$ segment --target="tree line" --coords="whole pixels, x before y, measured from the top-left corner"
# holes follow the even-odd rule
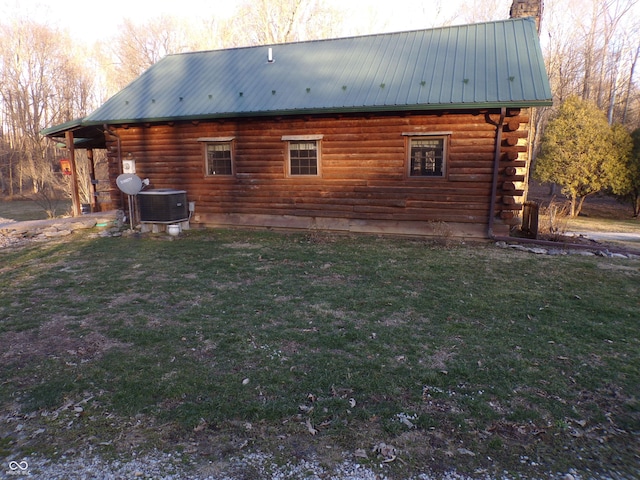
[[[38,195],[46,197],[67,186],[59,170],[60,149],[39,134],[43,128],[85,116],[167,54],[234,47],[318,39],[380,32],[385,23],[372,16],[369,24],[361,24],[355,31],[348,20],[353,13],[340,6],[317,0],[246,0],[230,18],[203,18],[190,22],[176,17],[160,16],[143,23],[130,18],[113,28],[119,33],[93,45],[78,45],[66,31],[22,16],[0,18],[0,196]],[[573,98],[592,105],[605,118],[608,128],[619,124],[629,136],[640,124],[640,88],[637,64],[640,53],[638,0],[545,0],[540,36],[554,97],[554,107],[536,111],[533,116],[535,128],[534,152],[540,152],[540,172],[551,151],[543,148],[547,125],[557,117],[563,104]],[[459,12],[443,17],[445,0],[429,2],[430,24],[424,27],[507,19],[512,0],[472,0],[462,3]],[[599,185],[612,191],[622,191],[619,186]],[[557,181],[538,172],[538,178]]]

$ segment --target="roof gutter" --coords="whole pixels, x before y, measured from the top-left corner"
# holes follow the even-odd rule
[[[95,118],[93,113],[81,121],[83,126],[102,125],[106,123],[111,125],[122,124],[159,123],[173,121],[200,121],[235,118],[281,116],[312,115],[354,114],[371,113],[423,112],[442,111],[457,111],[461,110],[472,111],[502,108],[525,108],[539,106],[551,106],[552,102],[545,100],[541,101],[511,101],[505,107],[505,102],[433,104],[400,105],[346,106],[334,106],[322,108],[286,108],[270,110],[256,110],[217,112],[212,112],[201,114],[193,114],[177,116],[167,115],[152,117],[126,118]],[[61,128],[57,126],[50,129]]]
[[[498,174],[500,158],[500,148],[502,141],[502,134],[503,124],[506,114],[506,108],[502,106],[500,113],[500,118],[497,124],[494,153],[494,160],[493,173],[490,204],[488,226],[488,236],[491,240],[496,238],[493,232],[495,214],[496,198],[497,194]]]
[[[629,249],[620,248],[604,245],[589,245],[573,243],[566,243],[550,240],[546,240],[495,235],[493,231],[495,216],[495,211],[497,193],[498,175],[500,156],[500,148],[502,141],[502,128],[504,120],[506,116],[506,107],[501,107],[500,119],[497,125],[495,141],[494,162],[492,185],[491,190],[492,194],[490,202],[490,211],[487,234],[489,239],[496,241],[501,241],[505,242],[531,244],[548,247],[553,247],[565,249],[590,250],[594,250],[602,252],[625,253],[629,253]]]

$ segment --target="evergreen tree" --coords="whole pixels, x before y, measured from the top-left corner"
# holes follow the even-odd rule
[[[534,174],[537,179],[544,182],[554,182],[560,185],[564,194],[571,199],[571,216],[575,217],[580,213],[585,199],[589,196],[600,191],[607,186],[606,164],[616,161],[613,132],[608,123],[606,116],[595,105],[576,96],[571,96],[565,100],[554,117],[549,122],[542,137],[541,150],[538,156]]]
[[[640,216],[640,128],[629,134],[625,128],[619,125],[614,127],[614,134],[615,146],[618,152],[618,156],[617,161],[608,165],[607,172],[611,191],[620,198],[632,205],[634,218]]]

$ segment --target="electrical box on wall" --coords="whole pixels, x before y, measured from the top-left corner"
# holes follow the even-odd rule
[[[135,160],[129,159],[125,159],[122,161],[123,173],[128,174],[134,174],[136,173]]]

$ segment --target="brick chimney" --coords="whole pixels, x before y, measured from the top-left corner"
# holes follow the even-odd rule
[[[543,11],[543,0],[513,0],[513,2],[510,11],[510,18],[533,17],[536,22],[538,33],[540,33],[541,20]]]

